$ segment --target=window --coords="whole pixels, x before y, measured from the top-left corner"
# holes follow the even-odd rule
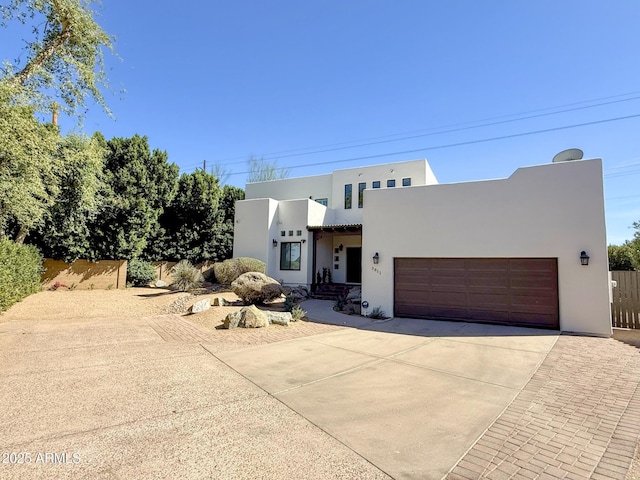
[[[352,207],[352,184],[346,184],[345,187],[345,197],[344,208],[347,209],[351,209]]]
[[[379,189],[381,184],[380,185],[380,181],[373,181],[372,184],[372,188],[377,189]]]
[[[296,232],[296,236],[300,236],[302,235],[302,231],[301,230],[297,230]]]
[[[291,236],[293,236],[293,230],[289,230],[291,231],[288,231],[288,235]]]
[[[396,187],[395,186],[395,179],[390,179],[392,180],[387,180],[387,187],[390,188]]]
[[[328,204],[328,199],[326,198],[318,198],[320,199],[316,199],[316,202],[322,205],[327,206]]]
[[[286,232],[284,231],[282,231],[280,232],[281,236],[286,236]]]
[[[300,270],[301,248],[301,242],[282,242],[281,245],[280,270]]]
[[[404,187],[411,186],[411,178],[403,178],[402,181],[402,186]]]
[[[358,186],[358,208],[362,208],[363,206],[363,193],[366,187],[366,183],[359,183]]]

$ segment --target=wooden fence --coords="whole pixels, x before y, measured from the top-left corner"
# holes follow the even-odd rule
[[[640,329],[640,271],[611,271],[611,279],[618,284],[612,288],[612,323],[613,327],[636,329]]]

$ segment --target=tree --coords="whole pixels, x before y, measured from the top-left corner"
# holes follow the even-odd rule
[[[287,167],[278,167],[277,160],[270,161],[265,159],[262,157],[258,158],[252,155],[250,156],[248,161],[249,167],[249,173],[247,179],[247,183],[253,183],[257,182],[270,181],[287,178],[290,173],[290,169]]]
[[[16,20],[24,24],[29,24],[35,38],[25,46],[26,54],[24,64],[13,64],[5,61],[3,75],[11,84],[22,86],[32,105],[41,111],[51,111],[55,103],[61,103],[61,108],[70,115],[78,114],[86,105],[86,97],[91,97],[108,112],[108,108],[101,92],[101,88],[108,88],[104,65],[103,49],[113,51],[112,38],[95,22],[90,0],[13,0],[0,8],[2,15],[2,26],[7,26],[9,21]]]
[[[167,153],[156,149],[151,152],[147,137],[136,135],[130,138],[114,138],[106,142],[107,151],[105,165],[104,181],[107,186],[105,202],[100,214],[92,225],[92,254],[93,258],[114,259],[130,259],[139,257],[147,245],[149,239],[157,236],[159,228],[158,219],[174,197],[178,178],[178,166],[169,163]]]
[[[58,190],[58,175],[59,169],[58,160],[55,155],[59,135],[56,127],[39,123],[34,116],[34,108],[22,102],[16,101],[20,89],[0,79],[0,238],[12,236],[17,243],[22,243],[28,232],[40,224],[47,209],[53,202]]]
[[[635,270],[631,249],[628,241],[626,243],[620,246],[618,245],[609,245],[608,248],[609,266],[609,270],[614,271],[624,271]]]
[[[95,135],[91,138],[73,134],[62,139],[59,145],[57,155],[64,166],[59,177],[59,190],[54,202],[45,214],[43,224],[28,242],[39,247],[44,256],[71,262],[80,258],[92,259],[91,236],[91,224],[96,218],[104,202],[105,188],[103,173],[105,150],[101,135]]]

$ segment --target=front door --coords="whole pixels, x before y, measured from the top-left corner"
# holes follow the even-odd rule
[[[361,283],[361,261],[362,247],[347,247],[346,263],[347,267],[346,276],[346,283]]]

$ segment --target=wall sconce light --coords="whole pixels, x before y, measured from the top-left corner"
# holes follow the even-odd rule
[[[273,247],[277,247],[278,243],[279,242],[275,239],[272,240],[272,245]]]
[[[377,251],[372,258],[374,264],[378,264],[379,262],[379,255]]]
[[[581,265],[585,266],[589,265],[589,261],[590,257],[587,255],[585,251],[581,251],[580,258]]]
[[[339,251],[343,251],[344,247],[343,244],[340,244],[339,247]]]
[[[306,239],[302,239],[301,241],[303,244],[306,243]]]

